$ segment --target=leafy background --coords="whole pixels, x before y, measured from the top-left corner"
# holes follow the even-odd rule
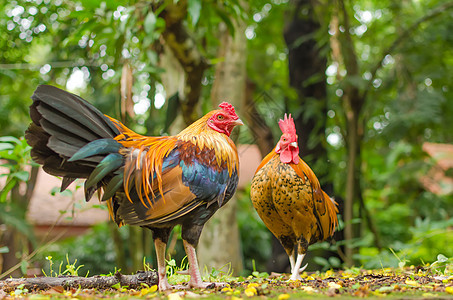
[[[347,94],[354,88],[364,95],[362,107],[358,112],[360,160],[355,172],[364,207],[356,200],[352,206],[354,218],[341,225],[354,224],[354,238],[344,242],[340,232],[336,244],[322,243],[311,248],[319,269],[340,268],[343,262],[338,256],[327,258],[322,250],[341,251],[346,246],[353,249],[353,264],[376,268],[435,261],[438,254],[453,257],[453,200],[452,193],[433,194],[420,181],[437,163],[422,150],[423,142],[452,144],[453,112],[452,90],[453,74],[452,2],[435,0],[427,1],[337,1],[315,4],[303,3],[301,15],[315,14],[320,26],[310,37],[303,37],[296,43],[302,43],[309,38],[315,39],[318,49],[327,62],[322,75],[327,91],[325,112],[317,101],[303,101],[290,83],[288,56],[291,50],[283,36],[285,25],[296,1],[273,0],[248,3],[237,1],[164,1],[162,6],[154,6],[144,1],[64,1],[35,0],[0,2],[0,127],[0,156],[6,181],[0,196],[0,217],[2,225],[2,246],[6,245],[8,228],[14,227],[23,237],[23,242],[13,255],[21,265],[23,273],[32,264],[45,265],[45,257],[50,255],[56,260],[65,261],[66,254],[78,260],[92,274],[109,273],[118,262],[118,240],[122,246],[125,267],[134,269],[131,256],[135,246],[129,244],[134,231],[123,227],[115,237],[111,225],[101,224],[93,227],[89,234],[53,244],[35,253],[42,245],[37,242],[25,217],[28,200],[24,185],[33,177],[28,148],[22,137],[29,122],[28,109],[30,97],[37,85],[47,83],[63,87],[83,96],[105,113],[123,120],[139,133],[154,135],[168,134],[178,124],[177,94],[167,94],[163,76],[171,71],[160,63],[164,38],[168,23],[163,14],[170,5],[185,5],[187,12],[181,21],[196,42],[194,46],[209,63],[200,81],[202,87],[196,112],[199,116],[212,108],[210,93],[215,77],[215,66],[223,61],[217,52],[222,46],[219,32],[226,30],[230,36],[245,35],[247,83],[254,86],[252,98],[276,139],[279,135],[276,123],[282,111],[291,111],[296,118],[313,118],[321,123],[325,119],[325,138],[310,136],[312,143],[321,143],[327,151],[327,161],[306,158],[317,174],[323,173],[322,179],[333,183],[335,196],[342,205],[347,193],[348,139],[353,133],[348,126]],[[247,190],[238,191],[237,220],[240,232],[245,274],[258,270],[264,271],[271,256],[271,236],[252,209]],[[345,54],[339,61],[335,46],[332,21],[340,15],[338,11],[348,13],[350,39],[357,61],[356,74],[351,72],[351,62]],[[135,113],[124,114],[119,87],[125,64],[133,69],[133,98],[126,106]],[[254,136],[246,129],[241,131],[239,143],[254,143]],[[181,262],[183,250],[178,243],[175,259]],[[149,261],[153,260],[152,248],[143,251]],[[235,26],[240,20],[246,29],[238,31]],[[453,174],[449,168],[443,173],[450,178]],[[0,252],[8,252],[8,247],[0,247]],[[339,25],[338,30],[343,33],[345,28]]]

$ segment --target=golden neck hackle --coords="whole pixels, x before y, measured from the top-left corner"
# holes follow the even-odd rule
[[[218,132],[209,127],[207,123],[209,119],[216,111],[212,111],[195,122],[179,133],[176,137],[179,140],[186,142],[190,142],[195,145],[202,151],[206,146],[209,149],[214,149],[218,165],[221,166],[222,162],[226,161],[228,166],[229,175],[232,176],[233,166],[238,170],[238,157],[236,147],[232,140],[227,135]]]

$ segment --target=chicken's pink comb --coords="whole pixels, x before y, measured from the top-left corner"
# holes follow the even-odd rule
[[[295,135],[296,134],[296,130],[294,121],[290,114],[289,113],[289,118],[285,112],[284,119],[282,120],[280,119],[278,123],[280,128],[283,133],[287,133],[293,135],[293,134]]]
[[[226,102],[222,102],[219,106],[220,108],[229,114],[234,118],[232,119],[238,119],[238,116],[236,115],[234,107],[230,103]]]

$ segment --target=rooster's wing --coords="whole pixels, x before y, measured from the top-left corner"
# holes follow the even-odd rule
[[[221,206],[225,198],[229,198],[231,192],[237,184],[237,173],[230,175],[226,165],[218,166],[215,162],[215,150],[205,148],[202,152],[194,145],[189,142],[183,142],[172,137],[161,140],[157,147],[139,150],[133,149],[125,166],[125,187],[128,193],[119,193],[110,201],[110,206],[117,222],[142,226],[163,224],[174,220],[189,213],[201,205],[211,206],[214,202]],[[145,161],[148,159],[153,161],[161,155],[161,173],[158,168],[151,167],[154,171],[152,177],[148,178],[143,174],[149,173],[149,164]],[[147,186],[146,182],[150,182],[150,189],[146,190]],[[142,160],[142,163],[137,163],[137,160]],[[153,165],[159,165],[158,161]]]

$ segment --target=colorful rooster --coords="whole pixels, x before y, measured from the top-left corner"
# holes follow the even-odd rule
[[[279,240],[289,257],[291,268],[291,280],[301,279],[300,274],[306,267],[301,268],[302,261],[307,251],[308,246],[318,241],[322,241],[332,236],[338,223],[336,203],[321,189],[319,181],[311,169],[299,156],[299,151],[295,126],[293,119],[285,115],[284,120],[279,120],[279,127],[283,133],[274,150],[265,157],[259,166],[252,181],[251,192],[251,200],[260,217],[268,228]],[[296,261],[294,255],[295,247],[298,248]]]
[[[103,191],[102,201],[107,201],[110,214],[119,226],[126,224],[149,228],[153,234],[158,266],[159,290],[171,289],[166,276],[165,252],[170,233],[175,225],[182,224],[182,239],[189,263],[190,287],[204,288],[211,284],[202,281],[195,251],[204,223],[231,198],[236,189],[238,181],[238,156],[236,148],[229,136],[235,125],[244,125],[236,114],[233,106],[225,102],[219,105],[221,109],[210,112],[175,136],[147,137],[135,133],[116,120],[106,116],[80,97],[52,86],[43,85],[38,87],[32,97],[33,103],[30,108],[31,124],[26,132],[26,139],[33,148],[31,153],[34,160],[43,165],[43,169],[50,174],[63,177],[61,191],[65,190],[76,178],[86,178],[84,188],[87,202],[98,189]]]

